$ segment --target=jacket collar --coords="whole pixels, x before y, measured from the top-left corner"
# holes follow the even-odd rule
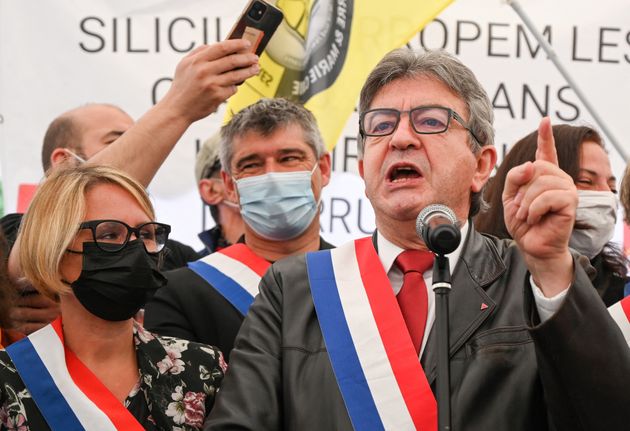
[[[214,252],[221,248],[224,248],[230,245],[224,237],[220,225],[217,225],[212,228],[204,231],[198,234],[198,237],[203,244],[205,248],[198,253],[203,257]]]

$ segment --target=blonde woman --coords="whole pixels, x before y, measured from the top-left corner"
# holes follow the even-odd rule
[[[215,392],[223,377],[225,366],[221,353],[215,348],[174,338],[156,336],[146,331],[132,318],[152,293],[166,282],[157,268],[170,226],[154,222],[154,211],[143,186],[124,174],[111,168],[90,166],[54,171],[39,188],[23,221],[19,235],[20,258],[25,276],[40,293],[60,301],[61,317],[49,325],[0,352],[0,428],[19,431],[36,430],[192,430],[201,429],[206,414],[213,404]]]

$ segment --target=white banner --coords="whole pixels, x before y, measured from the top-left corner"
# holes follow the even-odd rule
[[[16,210],[18,184],[38,182],[42,178],[41,145],[45,131],[51,120],[62,112],[89,102],[104,102],[118,105],[136,119],[166,92],[176,64],[184,54],[198,45],[223,39],[246,1],[220,1],[106,0],[72,1],[0,0],[0,158],[6,213]],[[495,106],[497,143],[500,154],[520,137],[535,129],[542,114],[550,114],[552,121],[595,125],[591,117],[513,10],[501,0],[458,0],[408,43],[415,48],[443,48],[457,55],[474,70],[487,90]],[[559,57],[619,141],[630,148],[630,131],[627,127],[627,102],[630,98],[630,7],[617,0],[601,0],[596,3],[584,0],[522,0],[523,8],[550,41]],[[203,209],[197,194],[193,171],[196,146],[219,128],[223,117],[223,106],[218,113],[193,125],[183,137],[150,186],[160,220],[173,226],[173,237],[200,249],[196,234],[203,229]],[[346,187],[348,180],[334,180],[323,197],[322,232],[332,243],[340,243],[347,237],[363,235],[374,228],[373,214],[363,193],[360,179],[356,178],[357,187]],[[333,154],[335,173],[356,173],[356,148],[357,116],[353,113]],[[613,172],[620,178],[625,163],[610,145]],[[396,17],[387,24],[374,27],[374,37],[396,29]],[[297,4],[304,0],[285,0]]]

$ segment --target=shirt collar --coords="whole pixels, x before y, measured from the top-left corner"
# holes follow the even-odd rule
[[[403,249],[393,243],[388,239],[379,231],[377,231],[377,245],[379,258],[387,274],[393,267],[396,257],[405,250]],[[463,223],[460,229],[462,240],[456,250],[448,255],[450,269],[452,274],[453,271],[461,253],[469,228],[467,221]]]

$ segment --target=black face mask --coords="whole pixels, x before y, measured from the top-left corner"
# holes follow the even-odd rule
[[[120,321],[129,319],[142,307],[155,291],[166,284],[166,279],[158,269],[158,255],[147,254],[142,240],[134,240],[128,242],[124,248],[116,252],[107,252],[102,250],[93,242],[83,242],[83,262],[82,271],[78,279],[70,284],[75,296],[88,311],[100,318],[110,321]]]

